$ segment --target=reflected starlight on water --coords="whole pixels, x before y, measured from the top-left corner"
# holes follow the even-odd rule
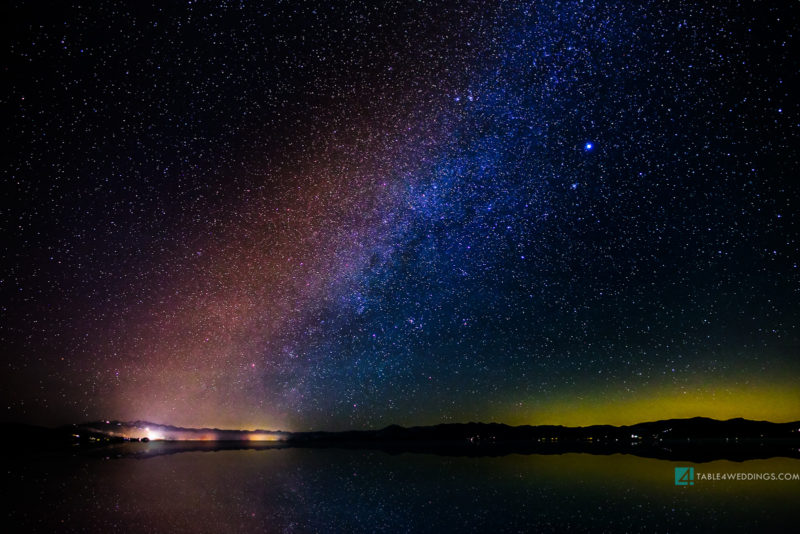
[[[194,532],[301,532],[336,531],[359,532],[536,531],[540,532],[677,530],[692,532],[781,532],[793,524],[800,482],[747,482],[699,481],[691,488],[674,486],[674,468],[687,464],[625,455],[515,455],[479,458],[322,449],[278,449],[255,451],[184,452],[179,454],[115,460],[80,460],[67,467],[49,462],[7,465],[11,484],[26,480],[40,488],[36,493],[11,496],[11,523],[40,530],[97,531],[117,525],[135,525],[145,531]],[[785,458],[739,462],[721,461],[693,464],[698,471],[728,473],[753,472],[800,473],[800,460]],[[90,500],[94,503],[92,514],[74,513],[74,507]],[[30,506],[36,502],[41,507],[34,513]]]

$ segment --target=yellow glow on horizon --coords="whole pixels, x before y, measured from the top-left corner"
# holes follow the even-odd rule
[[[746,419],[785,422],[800,420],[800,388],[786,384],[764,385],[725,386],[701,388],[662,388],[650,395],[638,394],[629,398],[609,398],[598,395],[587,394],[583,397],[563,398],[540,404],[529,413],[519,412],[510,416],[506,422],[513,425],[526,424],[538,425],[547,424],[570,426],[587,426],[599,424],[626,425],[649,421],[677,418],[706,417],[723,420],[741,417]]]

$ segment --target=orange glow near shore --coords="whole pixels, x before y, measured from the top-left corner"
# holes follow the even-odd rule
[[[248,435],[248,441],[278,441],[278,437],[272,434],[256,433],[252,433]]]

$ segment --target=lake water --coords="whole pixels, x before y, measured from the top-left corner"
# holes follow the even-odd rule
[[[674,467],[693,466],[698,473],[800,473],[800,459],[780,458],[740,462],[720,461],[692,464],[617,454],[510,455],[499,457],[459,457],[360,450],[279,448],[270,450],[234,450],[117,458],[53,457],[5,458],[4,462],[13,493],[4,499],[11,531],[72,532],[134,531],[139,532],[513,532],[588,531],[669,532],[768,532],[797,531],[800,481],[719,481],[697,480],[694,486],[675,486]]]

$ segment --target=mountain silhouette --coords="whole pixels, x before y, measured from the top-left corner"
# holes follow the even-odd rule
[[[280,447],[359,448],[379,449],[392,453],[415,452],[451,455],[492,456],[514,453],[529,454],[560,454],[572,452],[599,454],[625,453],[657,458],[702,461],[718,459],[741,460],[779,456],[800,458],[800,422],[778,423],[737,418],[723,421],[702,417],[685,419],[668,419],[622,426],[602,425],[571,427],[556,425],[514,426],[498,423],[455,423],[408,427],[392,425],[376,430],[293,432],[266,430],[237,430],[210,428],[188,428],[142,421],[98,421],[69,425],[53,429],[21,424],[0,424],[3,448],[18,451],[55,450],[69,447],[95,451],[145,435],[163,445],[152,443],[145,449],[117,451],[118,455],[144,457],[181,452],[238,449],[262,449]]]

